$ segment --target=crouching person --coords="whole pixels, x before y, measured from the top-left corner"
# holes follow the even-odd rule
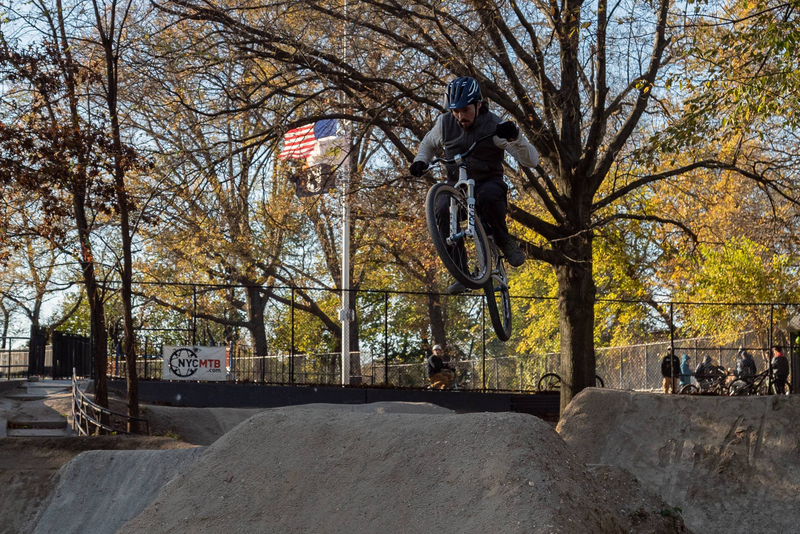
[[[455,377],[455,372],[448,364],[444,362],[442,358],[443,354],[443,348],[438,344],[433,347],[433,354],[427,359],[428,376],[431,382],[431,388],[436,389],[444,389],[450,386]]]

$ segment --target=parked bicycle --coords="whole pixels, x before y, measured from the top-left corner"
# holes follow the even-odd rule
[[[728,388],[728,394],[732,396],[757,395],[768,395],[777,394],[776,388],[774,383],[769,380],[769,369],[760,373],[751,377],[739,378],[733,381]],[[792,393],[792,385],[787,381],[784,393]]]
[[[491,134],[478,139],[464,154],[455,155],[452,159],[436,158],[430,162],[428,169],[436,164],[459,165],[459,180],[452,186],[445,182],[435,184],[428,192],[425,205],[427,224],[434,246],[444,265],[454,278],[469,289],[483,289],[493,327],[499,339],[506,342],[510,337],[512,329],[512,313],[507,276],[502,253],[495,243],[490,230],[476,213],[474,193],[475,180],[468,178],[465,160],[480,142],[495,136]]]
[[[688,384],[683,386],[679,391],[680,394],[694,394],[701,393],[721,395],[727,395],[728,391],[727,380],[728,376],[725,368],[720,366],[713,366],[702,376],[695,376],[698,384]]]
[[[559,375],[555,373],[545,373],[539,380],[537,384],[537,391],[542,392],[560,391],[561,379]],[[596,375],[596,380],[595,387],[604,388],[604,380],[598,375]]]

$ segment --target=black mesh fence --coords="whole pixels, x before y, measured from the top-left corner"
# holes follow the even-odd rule
[[[5,379],[22,378],[28,376],[29,360],[29,349],[27,346],[29,342],[29,338],[9,337],[0,337],[0,379]]]

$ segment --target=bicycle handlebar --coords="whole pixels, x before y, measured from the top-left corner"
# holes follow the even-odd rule
[[[491,137],[495,137],[495,133],[491,133],[476,140],[463,154],[459,154],[450,159],[440,158],[436,158],[431,161],[428,165],[428,167],[425,172],[431,169],[434,165],[439,163],[450,164],[454,164],[467,157],[468,157],[475,147],[481,142]]]

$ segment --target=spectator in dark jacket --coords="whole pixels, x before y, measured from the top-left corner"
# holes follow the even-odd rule
[[[774,385],[776,394],[780,394],[782,395],[787,393],[786,389],[789,373],[789,363],[787,359],[781,351],[779,346],[775,345],[772,348],[773,357],[771,361],[771,365],[773,370]]]
[[[455,373],[449,364],[444,362],[442,358],[444,352],[441,346],[437,344],[433,348],[433,354],[427,359],[427,366],[428,376],[431,382],[431,387],[435,389],[443,389],[450,386],[455,377]]]
[[[713,368],[713,364],[710,355],[704,355],[702,360],[700,364],[696,367],[695,372],[695,378],[699,381],[706,380],[711,373],[711,369]]]
[[[709,385],[709,381],[713,374],[714,365],[710,355],[704,355],[703,359],[699,365],[695,368],[695,377],[701,390],[705,391]]]
[[[684,354],[681,359],[680,372],[679,387],[681,388],[691,383],[692,373],[691,367],[689,362],[690,358],[688,354]]]
[[[741,350],[739,354],[739,359],[737,362],[737,367],[735,372],[735,376],[740,379],[746,379],[754,377],[757,373],[757,370],[755,362],[751,355],[745,350]]]
[[[661,372],[663,379],[663,388],[665,394],[672,393],[677,393],[677,385],[680,374],[680,362],[677,356],[673,353],[672,349],[668,349],[666,354],[661,361]]]

